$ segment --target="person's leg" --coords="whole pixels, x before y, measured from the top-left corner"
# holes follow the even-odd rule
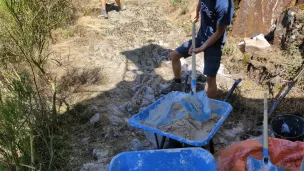
[[[101,4],[102,10],[106,10],[106,0],[101,0]]]
[[[217,97],[217,89],[216,76],[220,66],[220,64],[222,53],[222,48],[221,46],[217,46],[215,47],[211,47],[207,49],[204,53],[204,60],[205,64],[204,69],[204,75],[208,76],[207,77],[207,84],[208,88],[207,89],[207,93],[208,97],[212,99],[216,99]]]
[[[188,51],[191,46],[192,41],[188,41],[186,42],[185,42],[179,47],[175,50],[171,52],[170,53],[170,58],[172,63],[172,67],[174,76],[174,80],[170,83],[170,85],[161,91],[162,94],[166,94],[173,91],[183,91],[183,87],[181,77],[181,63],[180,58],[184,57],[188,57]]]
[[[103,15],[107,20],[108,16],[106,9],[106,0],[101,0],[101,4],[102,10],[101,15]]]
[[[182,57],[175,49],[174,51],[170,52],[170,58],[172,62],[172,67],[174,75],[174,79],[176,80],[181,80],[181,63],[180,58],[182,58]],[[180,81],[176,81],[178,82]]]
[[[212,99],[217,99],[217,90],[216,77],[208,77],[207,75],[207,86],[208,84],[207,92],[207,96]]]
[[[121,3],[120,0],[115,0],[116,3],[118,7],[121,7]]]
[[[181,63],[180,59],[183,57],[186,58],[190,56],[188,53],[189,49],[190,48],[192,44],[192,40],[190,40],[185,42],[175,50],[170,53],[170,58],[172,63],[172,67],[174,75],[174,80],[169,87],[166,88],[161,91],[162,94],[166,94],[172,91],[183,91],[183,87],[181,77]],[[202,42],[197,38],[196,39],[196,47],[200,46]]]

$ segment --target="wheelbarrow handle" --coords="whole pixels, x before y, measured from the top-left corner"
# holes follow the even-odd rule
[[[232,87],[229,91],[227,95],[225,97],[223,101],[226,102],[230,96],[231,96],[235,89],[238,85],[240,82],[241,84],[242,79],[240,78],[236,80],[235,81]]]

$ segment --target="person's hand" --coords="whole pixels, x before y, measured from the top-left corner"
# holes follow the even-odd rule
[[[194,11],[190,14],[190,18],[191,22],[195,22],[195,24],[198,20],[199,18],[199,13],[200,12]]]
[[[193,46],[192,45],[189,49],[188,54],[191,55],[192,55],[193,52],[196,54],[200,53],[204,51],[203,46],[199,47],[200,48],[195,48],[195,50]]]

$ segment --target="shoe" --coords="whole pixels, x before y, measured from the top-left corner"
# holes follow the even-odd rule
[[[117,13],[118,12],[122,10],[121,6],[117,6],[116,9]]]
[[[124,6],[117,6],[116,9],[117,13],[118,12],[126,10],[124,7]]]
[[[168,94],[170,92],[174,91],[178,91],[182,92],[183,90],[183,85],[182,83],[178,83],[173,80],[170,82],[170,85],[162,90],[161,93],[162,94]]]
[[[197,81],[202,82],[206,82],[207,81],[207,77],[205,75],[201,74],[200,73],[197,77]]]

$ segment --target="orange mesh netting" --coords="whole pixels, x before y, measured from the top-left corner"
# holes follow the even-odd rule
[[[250,156],[259,160],[262,160],[262,145],[258,139],[252,139],[240,142],[229,146],[219,151],[214,155],[217,161],[218,169],[221,171],[245,171],[246,167],[247,157]],[[273,164],[292,171],[299,171],[304,154],[304,142],[293,142],[286,140],[274,138],[269,138],[269,153],[272,164]]]

